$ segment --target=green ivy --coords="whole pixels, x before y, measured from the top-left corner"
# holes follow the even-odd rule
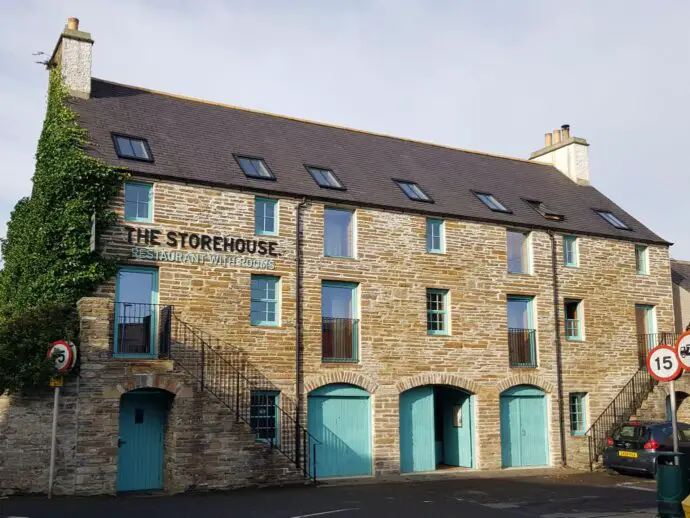
[[[0,272],[0,392],[30,390],[46,386],[52,371],[45,357],[50,341],[59,338],[77,339],[76,302],[114,274],[115,266],[113,262],[90,250],[91,218],[95,215],[98,236],[114,223],[116,216],[110,209],[112,198],[118,194],[126,173],[86,154],[85,149],[89,144],[87,132],[77,124],[77,115],[69,106],[69,97],[59,72],[55,69],[50,72],[46,115],[36,154],[36,165],[31,196],[19,201],[11,214],[6,237],[2,243],[3,268]],[[38,318],[40,312],[56,318]]]

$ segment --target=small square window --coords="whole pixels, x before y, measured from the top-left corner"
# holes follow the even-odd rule
[[[554,221],[565,221],[565,216],[561,213],[551,208],[550,208],[540,201],[536,200],[523,200],[537,212],[545,218]]]
[[[410,200],[417,201],[421,201],[426,202],[433,203],[433,201],[421,188],[417,183],[413,182],[398,180],[394,180],[397,184]]]
[[[445,252],[445,225],[443,220],[432,218],[427,218],[426,224],[427,252],[440,254]]]
[[[449,320],[448,315],[449,311],[448,304],[448,290],[442,289],[427,289],[427,333],[430,335],[449,335]]]
[[[123,158],[151,162],[153,161],[152,155],[150,149],[146,140],[141,138],[125,136],[123,135],[114,134],[112,135],[115,145],[116,152],[119,158]]]
[[[582,301],[574,299],[567,299],[564,304],[565,320],[565,335],[568,340],[584,340],[583,320]]]
[[[260,275],[251,275],[251,324],[259,326],[279,326],[279,306],[280,286],[279,277]]]
[[[335,189],[340,190],[345,190],[345,187],[330,169],[321,168],[310,166],[305,166],[318,185],[323,188]]]
[[[263,235],[274,236],[278,235],[278,200],[259,197],[255,197],[255,231],[257,235]]]
[[[275,180],[275,177],[262,158],[239,156],[235,157],[244,173],[247,177],[271,180]]]
[[[642,275],[649,275],[648,247],[643,245],[636,245],[635,249],[636,267],[637,274]]]
[[[578,241],[576,236],[563,236],[563,260],[565,266],[573,267],[577,267],[579,263],[578,251]]]
[[[514,231],[507,231],[507,244],[508,266],[508,273],[531,274],[530,240],[528,232]]]
[[[570,429],[572,435],[584,435],[587,429],[586,406],[586,401],[587,393],[571,393],[569,396],[569,401]]]
[[[489,193],[476,192],[472,191],[475,195],[486,207],[495,212],[511,213],[513,212],[508,209],[491,194]]]
[[[626,230],[633,230],[629,226],[614,214],[609,211],[602,211],[596,210],[595,212],[601,217],[605,220],[611,225],[616,228]]]
[[[153,188],[152,184],[133,182],[125,182],[124,187],[124,216],[126,221],[130,221],[148,223],[152,222],[153,218],[153,213],[152,209],[153,201]]]

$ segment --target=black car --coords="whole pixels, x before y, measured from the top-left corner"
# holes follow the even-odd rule
[[[670,421],[632,421],[626,423],[617,429],[607,440],[607,447],[604,453],[603,462],[604,467],[612,469],[618,472],[634,472],[648,474],[654,476],[656,472],[656,460],[659,452],[673,451],[672,425]],[[690,454],[690,425],[678,422],[679,438],[679,451]]]

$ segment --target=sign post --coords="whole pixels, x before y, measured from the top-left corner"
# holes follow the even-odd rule
[[[48,351],[48,357],[53,359],[59,375],[51,379],[49,385],[54,388],[54,398],[50,456],[48,490],[48,499],[52,499],[52,494],[54,479],[54,472],[56,452],[57,428],[59,405],[60,389],[64,382],[62,375],[67,373],[73,368],[76,362],[76,347],[71,343],[64,340],[54,341]]]
[[[676,402],[674,380],[680,375],[682,368],[680,360],[675,348],[667,345],[659,345],[650,351],[647,357],[647,366],[649,374],[655,379],[660,382],[669,382],[672,429],[673,431],[673,447],[676,454],[679,450],[678,439],[678,431],[676,415]]]

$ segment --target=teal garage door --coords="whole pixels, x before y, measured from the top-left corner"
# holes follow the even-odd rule
[[[548,454],[546,404],[545,394],[536,387],[522,385],[511,388],[502,393],[500,398],[502,467],[544,466],[548,464]]]
[[[372,458],[371,417],[370,396],[365,390],[351,385],[341,384],[333,384],[322,387],[311,392],[308,397],[308,431],[316,440],[316,477],[366,476],[372,474]]]
[[[164,431],[168,399],[168,394],[162,391],[135,391],[124,394],[121,399],[119,423],[117,491],[140,491],[162,489],[163,481]]]
[[[435,438],[434,388],[430,385],[411,389],[400,395],[400,466],[401,472],[414,472],[435,470],[437,460]]]

